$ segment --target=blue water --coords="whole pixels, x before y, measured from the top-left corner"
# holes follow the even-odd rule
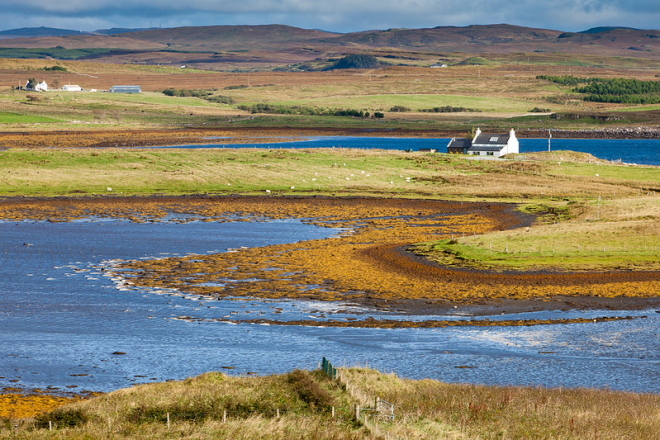
[[[212,143],[201,145],[181,145],[173,148],[345,148],[368,149],[405,150],[435,149],[441,153],[446,153],[446,149],[449,139],[441,138],[416,138],[350,137],[311,137],[289,142],[242,144],[232,144],[231,139],[227,139],[227,143]],[[619,160],[625,163],[660,166],[660,139],[647,140],[625,139],[552,139],[551,150],[569,150],[589,153],[601,159],[614,161]],[[548,145],[548,139],[519,139],[521,153],[528,152],[547,151]]]
[[[257,246],[325,237],[338,231],[306,225],[298,221],[248,222],[132,223],[115,220],[97,220],[68,223],[26,222],[0,223],[0,387],[9,386],[108,391],[137,383],[181,379],[208,371],[225,371],[231,374],[287,372],[295,368],[314,368],[324,354],[336,365],[366,365],[414,378],[432,378],[448,382],[603,388],[660,393],[660,314],[653,311],[624,312],[628,315],[648,315],[647,319],[572,325],[501,328],[375,329],[272,326],[247,324],[233,325],[213,321],[218,318],[299,317],[324,319],[349,313],[346,306],[327,303],[295,301],[223,300],[185,296],[175,291],[136,289],[112,271],[117,259],[159,258],[189,253],[204,254],[244,246]],[[609,311],[571,311],[502,316],[512,318],[588,317],[621,314]],[[378,312],[354,307],[352,311],[378,317]],[[432,316],[437,319],[458,317]]]

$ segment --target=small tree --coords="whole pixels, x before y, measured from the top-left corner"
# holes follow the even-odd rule
[[[35,90],[38,83],[37,82],[35,78],[29,78],[26,84],[26,87],[24,87],[28,90]]]

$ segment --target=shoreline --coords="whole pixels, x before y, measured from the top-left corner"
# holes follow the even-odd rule
[[[86,131],[70,130],[0,132],[0,149],[13,148],[108,148],[170,146],[186,144],[209,144],[209,137],[231,138],[233,144],[283,142],[310,136],[353,136],[419,138],[442,138],[463,137],[467,134],[465,130],[421,129],[339,128],[321,127],[285,127],[281,128],[223,127],[180,127],[175,128],[95,130]],[[584,130],[552,129],[553,139],[660,139],[660,127],[624,127]],[[517,138],[534,138],[547,139],[549,130],[527,129],[516,130]]]
[[[377,311],[394,310],[403,315],[430,315],[460,311],[475,316],[510,314],[539,311],[594,310],[638,310],[660,308],[660,297],[598,295],[562,294],[564,290],[579,292],[584,289],[598,290],[599,285],[610,284],[614,290],[619,283],[654,283],[660,280],[660,272],[554,272],[550,271],[503,273],[491,271],[445,267],[404,250],[406,243],[393,244],[387,233],[378,233],[378,224],[374,228],[351,223],[361,221],[361,211],[385,204],[395,208],[400,215],[408,211],[413,219],[423,208],[433,213],[442,208],[459,212],[490,216],[506,229],[526,226],[533,221],[532,216],[515,212],[512,205],[479,202],[458,204],[444,201],[353,197],[347,198],[324,196],[311,197],[297,196],[165,196],[154,195],[141,197],[59,197],[55,199],[13,197],[0,200],[12,216],[11,221],[34,219],[64,221],[83,216],[97,215],[115,218],[138,217],[155,218],[168,212],[168,208],[185,201],[189,211],[214,209],[212,217],[221,216],[233,209],[273,218],[318,218],[332,214],[345,226],[356,228],[356,235],[369,232],[372,245],[357,245],[364,240],[354,236],[307,242],[303,255],[300,245],[276,246],[246,250],[239,253],[222,253],[204,257],[219,277],[224,264],[232,267],[244,260],[251,264],[268,261],[284,249],[310,261],[313,266],[300,266],[303,270],[312,271],[316,260],[328,257],[327,245],[339,254],[327,265],[356,264],[371,272],[394,275],[408,286],[430,285],[427,289],[402,295],[397,283],[380,293],[370,288],[366,279],[331,292],[299,291],[271,280],[261,288],[265,293],[254,295],[259,290],[232,291],[223,296],[252,296],[269,299],[268,291],[278,292],[277,298],[295,300],[313,299],[335,301],[345,295],[341,301],[359,304]],[[487,292],[496,286],[505,293],[488,297],[484,294],[432,296],[427,294],[442,285],[456,285]],[[184,291],[214,296],[218,293],[199,289],[183,275],[181,284],[174,278],[169,281]],[[157,262],[164,267],[157,272],[159,277],[186,261],[186,257]],[[344,274],[341,268],[321,275],[338,283],[333,289],[342,286]],[[412,234],[410,240],[423,239],[418,228],[403,226],[402,231]],[[527,297],[527,290],[542,288],[550,292],[536,297]],[[313,280],[302,278],[292,283],[315,284]],[[281,264],[288,265],[292,262],[284,259]],[[146,274],[147,284],[153,282]],[[55,211],[60,217],[53,218]]]

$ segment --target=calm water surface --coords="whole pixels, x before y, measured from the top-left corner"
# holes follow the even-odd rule
[[[346,311],[333,315],[339,308],[329,303],[213,300],[179,295],[175,292],[132,289],[111,272],[116,259],[158,258],[189,253],[205,254],[242,246],[257,246],[325,237],[338,232],[291,221],[221,223],[209,222],[172,223],[164,222],[138,224],[114,220],[95,220],[70,223],[24,222],[0,223],[0,386],[47,387],[108,391],[136,383],[182,378],[217,369],[232,374],[285,372],[295,368],[314,368],[323,354],[337,365],[367,365],[413,378],[428,377],[450,382],[608,388],[644,392],[660,392],[660,314],[650,311],[619,313],[623,315],[647,315],[648,319],[590,324],[504,328],[371,329],[238,325],[202,321],[217,318],[294,317],[341,317]],[[616,315],[612,312],[549,312],[504,316],[500,318],[535,318]],[[201,320],[193,322],[182,320],[183,315]],[[276,307],[285,311],[274,315]]]
[[[408,150],[435,149],[439,152],[446,153],[446,147],[450,139],[446,138],[405,138],[333,136],[329,137],[310,137],[288,142],[272,143],[232,144],[231,138],[219,140],[205,145],[182,145],[174,148],[334,148],[379,149]],[[601,159],[639,164],[660,166],[660,139],[553,139],[551,143],[551,150],[568,150],[589,153]],[[521,153],[529,152],[548,151],[548,139],[519,139]]]

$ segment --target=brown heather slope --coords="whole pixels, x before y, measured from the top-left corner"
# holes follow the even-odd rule
[[[190,63],[220,63],[226,60],[216,58],[231,55],[235,61],[261,63],[262,69],[320,59],[324,60],[350,53],[363,53],[374,50],[387,51],[387,56],[402,54],[403,58],[419,59],[414,53],[434,54],[439,57],[449,53],[482,54],[535,54],[543,53],[580,54],[592,56],[621,57],[636,59],[660,59],[660,31],[616,28],[586,33],[575,33],[500,24],[460,27],[442,27],[419,29],[388,29],[339,34],[280,25],[242,26],[213,26],[154,29],[113,35],[24,38],[3,40],[2,46],[16,48],[49,48],[60,46],[67,48],[122,48],[117,52],[104,55],[102,59],[107,62],[173,63],[186,61]],[[184,51],[188,53],[171,52]]]

